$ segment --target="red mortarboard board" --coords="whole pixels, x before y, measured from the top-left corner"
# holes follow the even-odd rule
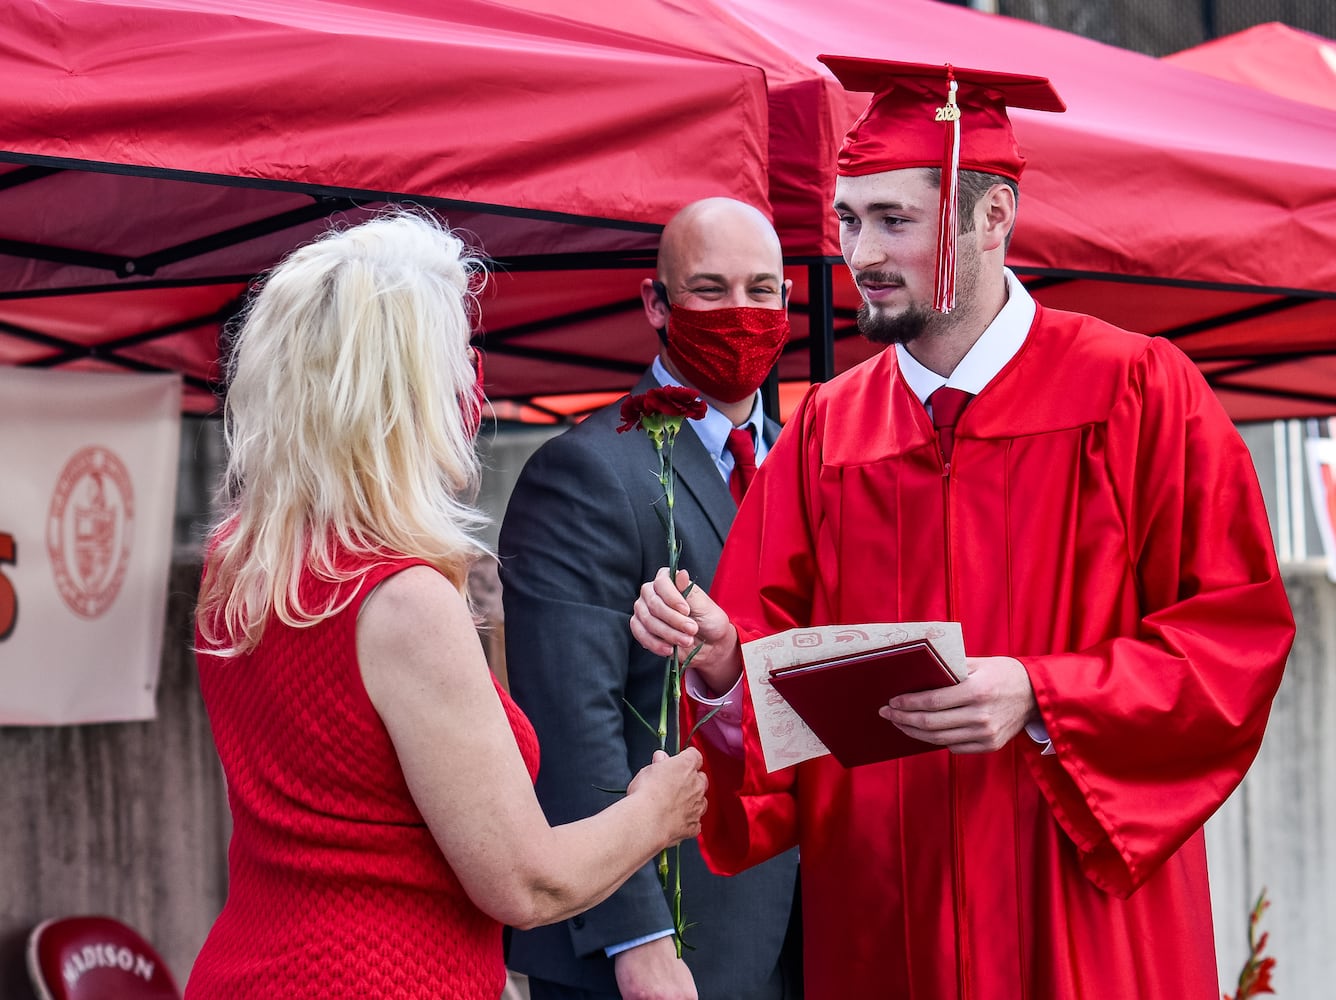
[[[818,56],[847,90],[874,94],[867,108],[846,134],[837,162],[837,174],[857,176],[913,167],[938,167],[942,170],[937,288],[933,307],[947,313],[954,305],[958,187],[958,170],[963,169],[995,174],[1018,180],[1026,162],[1017,145],[1007,113],[1007,106],[1061,113],[1066,107],[1046,78],[937,65],[824,55]]]

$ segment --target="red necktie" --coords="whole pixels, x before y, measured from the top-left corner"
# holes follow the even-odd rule
[[[945,462],[949,465],[952,456],[954,441],[954,428],[963,410],[974,394],[961,390],[943,385],[930,395],[928,401],[931,406],[933,424],[937,431],[942,455]]]
[[[755,447],[751,429],[749,425],[731,430],[727,439],[726,448],[733,456],[734,464],[729,480],[729,489],[735,501],[740,504],[744,494],[754,478],[757,470]]]

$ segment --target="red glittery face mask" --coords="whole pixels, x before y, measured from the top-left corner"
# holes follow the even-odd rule
[[[734,403],[746,398],[759,388],[777,361],[789,337],[790,327],[786,310],[748,306],[695,311],[672,304],[666,332],[667,354],[684,378],[703,394],[724,403]]]
[[[460,397],[460,406],[464,429],[470,439],[476,438],[481,426],[485,403],[483,360],[482,353],[475,348],[471,348],[471,359],[475,374],[475,380],[470,390],[466,390]]]

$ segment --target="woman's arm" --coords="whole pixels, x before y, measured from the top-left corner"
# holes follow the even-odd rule
[[[705,802],[699,752],[691,748],[674,758],[657,758],[633,780],[626,796],[590,818],[552,828],[546,821],[492,681],[466,602],[444,577],[420,565],[389,577],[363,604],[357,627],[357,651],[364,684],[394,743],[409,788],[439,846],[475,904],[499,921],[523,929],[565,919],[598,903],[662,848],[698,833]]]

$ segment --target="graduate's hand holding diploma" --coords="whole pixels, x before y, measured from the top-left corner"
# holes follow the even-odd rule
[[[945,747],[955,753],[983,753],[998,750],[1017,735],[1026,724],[1040,719],[1031,683],[1023,665],[1013,657],[966,657],[969,676],[957,685],[894,697],[879,713],[912,738]]]
[[[689,668],[695,670],[709,689],[721,694],[731,689],[741,675],[743,668],[737,632],[727,615],[704,590],[693,585],[687,572],[679,569],[675,586],[667,568],[661,568],[653,580],[643,584],[634,606],[630,627],[634,638],[649,652],[662,656],[670,655],[674,644],[686,655],[698,645],[702,647],[691,660]]]

